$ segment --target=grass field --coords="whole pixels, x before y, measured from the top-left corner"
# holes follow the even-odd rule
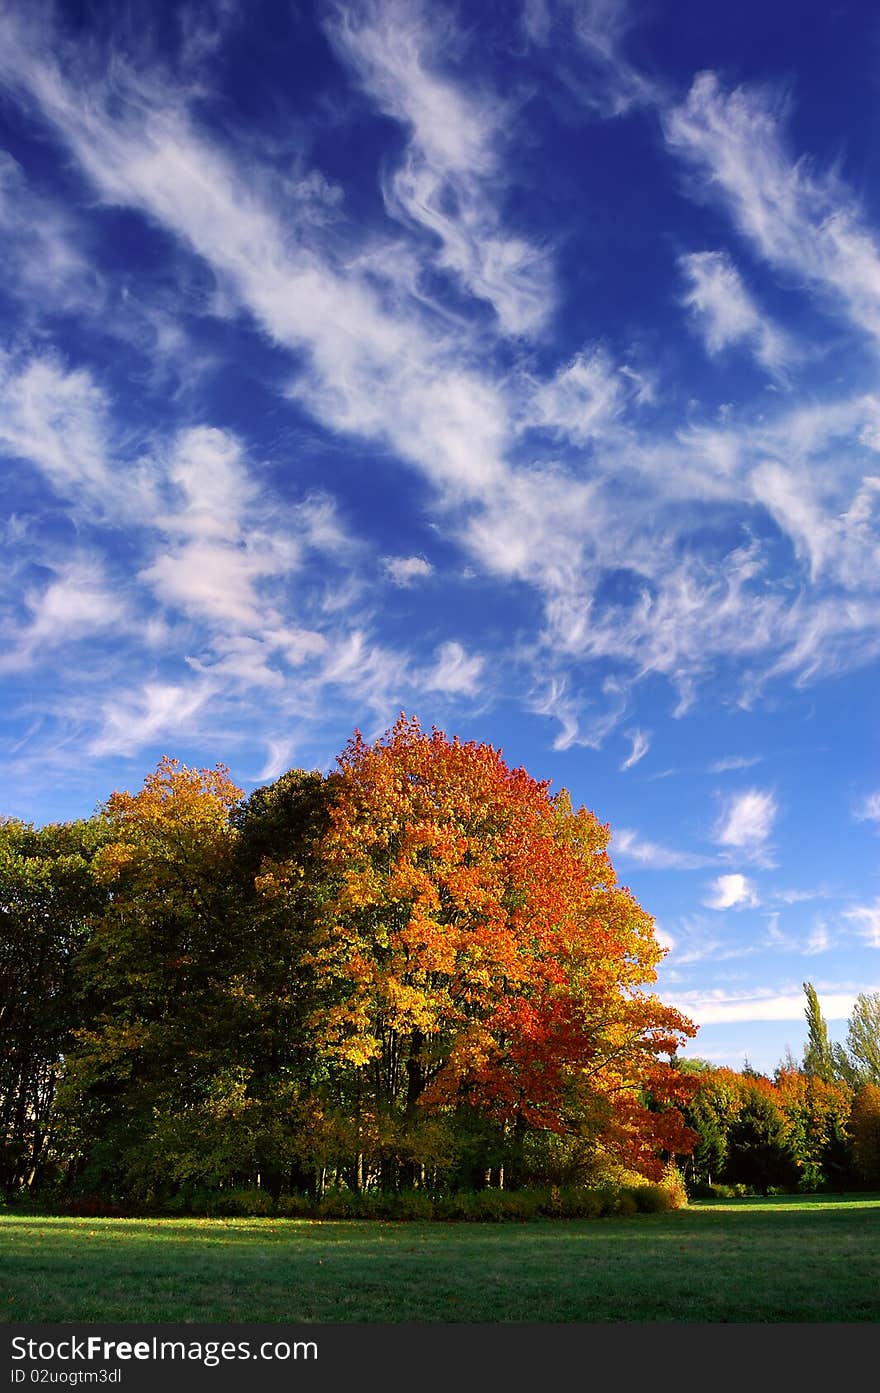
[[[156,1322],[497,1322],[502,1321],[867,1322],[880,1320],[880,1197],[812,1198],[698,1203],[683,1211],[621,1219],[493,1225],[467,1225],[249,1219],[136,1220],[64,1218],[0,1214],[0,1318],[5,1322],[121,1321]]]

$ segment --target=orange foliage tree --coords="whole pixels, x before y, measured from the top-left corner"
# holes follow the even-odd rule
[[[321,1000],[310,1021],[316,1047],[327,1060],[356,1079],[352,1105],[368,1126],[390,1128],[467,1108],[513,1130],[539,1129],[589,1138],[624,1163],[650,1176],[661,1173],[664,1153],[687,1152],[695,1139],[674,1105],[690,1096],[694,1081],[671,1065],[671,1056],[696,1027],[647,991],[664,950],[657,944],[652,919],[617,880],[607,852],[609,832],[592,814],[518,768],[510,769],[494,747],[422,732],[417,720],[401,716],[392,730],[370,745],[357,732],[341,756],[322,858],[333,885],[302,966],[321,983]]]

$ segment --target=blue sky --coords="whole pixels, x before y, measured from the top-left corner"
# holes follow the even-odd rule
[[[165,752],[194,765],[224,761],[246,791],[293,766],[329,768],[355,727],[376,736],[403,710],[464,739],[484,739],[612,824],[612,858],[669,945],[657,989],[701,1025],[693,1054],[768,1070],[804,1040],[802,982],[813,980],[836,1039],[858,991],[880,990],[880,770],[876,695],[880,646],[880,17],[868,3],[627,4],[609,0],[266,2],[127,5],[0,0],[0,367],[2,811],[37,823],[89,814],[114,787],[135,788]]]

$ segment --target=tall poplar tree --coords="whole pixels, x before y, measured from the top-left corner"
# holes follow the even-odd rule
[[[803,984],[806,997],[805,1015],[808,1029],[808,1035],[803,1058],[803,1070],[809,1076],[818,1078],[825,1082],[832,1082],[835,1072],[832,1049],[829,1041],[827,1024],[822,1015],[817,993],[811,981]]]

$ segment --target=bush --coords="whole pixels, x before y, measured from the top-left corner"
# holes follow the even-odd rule
[[[318,1202],[315,1208],[315,1216],[320,1219],[345,1219],[355,1217],[358,1212],[358,1197],[352,1192],[340,1189],[327,1191]],[[363,1217],[374,1217],[369,1214]]]
[[[256,1187],[241,1187],[218,1191],[205,1188],[183,1190],[155,1205],[155,1212],[178,1215],[336,1220],[507,1222],[527,1222],[544,1218],[595,1219],[607,1216],[629,1217],[638,1213],[663,1213],[678,1206],[677,1183],[682,1184],[677,1172],[660,1183],[612,1184],[590,1187],[572,1186],[507,1190],[454,1191],[442,1196],[419,1190],[392,1192],[377,1190],[356,1193],[343,1187],[327,1190],[319,1201],[304,1193],[283,1193],[273,1202],[268,1191]],[[89,1216],[104,1214],[114,1217],[130,1212],[92,1194],[70,1202],[65,1212]],[[745,1186],[715,1186],[715,1198],[731,1198]]]
[[[753,1188],[743,1183],[731,1184],[716,1183],[708,1186],[708,1194],[712,1199],[725,1200],[740,1198],[752,1197],[756,1194]]]
[[[469,1192],[461,1191],[454,1191],[445,1195],[437,1197],[434,1203],[435,1217],[441,1220],[452,1221],[459,1221],[471,1218],[472,1196]]]
[[[416,1221],[420,1220],[425,1221],[434,1219],[434,1204],[430,1196],[421,1191],[409,1191],[393,1196],[394,1201],[392,1217],[401,1220]]]
[[[620,1191],[617,1197],[616,1206],[613,1212],[619,1217],[633,1217],[638,1211],[638,1205],[635,1197],[633,1193],[630,1189],[625,1189]]]
[[[538,1218],[542,1212],[542,1204],[545,1198],[544,1192],[537,1190],[525,1189],[521,1190],[501,1192],[504,1198],[504,1217],[509,1220],[520,1221],[530,1221]]]
[[[506,1193],[500,1190],[486,1189],[476,1193],[472,1199],[472,1212],[469,1217],[475,1220],[497,1222],[505,1218],[505,1205]]]
[[[219,1191],[216,1196],[216,1206],[213,1211],[216,1215],[230,1217],[260,1217],[270,1215],[273,1211],[273,1204],[271,1196],[267,1191],[256,1187],[243,1187]]]
[[[583,1218],[597,1219],[609,1212],[609,1203],[607,1195],[599,1189],[588,1189],[581,1192],[579,1215]]]
[[[628,1191],[634,1198],[638,1212],[652,1214],[665,1213],[673,1208],[672,1198],[668,1190],[661,1184],[649,1183],[641,1186],[630,1187]]]
[[[685,1180],[681,1172],[673,1163],[666,1167],[663,1179],[660,1183],[660,1187],[666,1192],[669,1198],[669,1209],[685,1208],[688,1203],[688,1194]]]
[[[67,1199],[59,1208],[63,1214],[73,1217],[104,1217],[117,1218],[132,1217],[133,1211],[132,1207],[121,1205],[112,1199],[103,1197],[97,1194],[88,1194]]]
[[[278,1217],[293,1218],[308,1218],[313,1216],[316,1204],[310,1196],[299,1194],[280,1194],[275,1201],[274,1212]]]

